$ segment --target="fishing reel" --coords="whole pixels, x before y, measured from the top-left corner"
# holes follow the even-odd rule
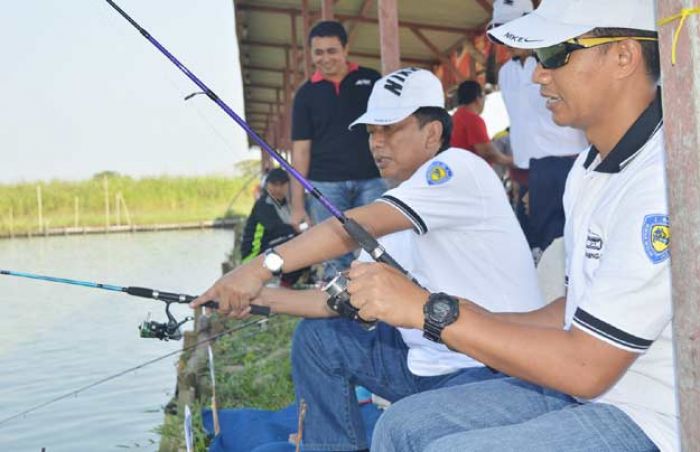
[[[327,303],[328,307],[342,317],[350,319],[359,322],[362,327],[368,330],[373,330],[376,326],[377,321],[369,321],[362,319],[359,315],[359,310],[350,303],[350,296],[347,290],[347,279],[344,273],[338,272],[334,278],[325,286],[321,289],[328,295]]]
[[[154,338],[165,341],[172,340],[179,340],[183,337],[180,327],[188,321],[193,319],[193,317],[187,317],[183,320],[178,322],[169,310],[171,302],[166,302],[166,306],[165,311],[168,318],[168,322],[158,322],[150,319],[150,313],[147,318],[147,319],[142,322],[139,328],[140,337],[145,338]]]

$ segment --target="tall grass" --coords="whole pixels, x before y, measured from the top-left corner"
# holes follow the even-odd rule
[[[121,224],[127,224],[126,208],[133,224],[141,225],[165,223],[177,223],[210,220],[232,214],[248,214],[253,202],[252,187],[247,177],[229,178],[221,176],[189,177],[162,176],[136,179],[131,177],[107,173],[98,175],[89,180],[74,182],[58,181],[0,185],[0,235],[7,235],[11,230],[16,234],[39,231],[39,209],[37,186],[41,187],[43,228],[59,228],[75,226],[76,199],[78,204],[78,226],[104,226],[106,222],[106,193],[109,205],[109,225],[117,225],[117,193],[125,201],[119,205]],[[241,191],[230,212],[226,212],[231,200]]]

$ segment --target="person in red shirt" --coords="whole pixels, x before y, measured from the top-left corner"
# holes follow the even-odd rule
[[[459,106],[453,116],[453,128],[451,139],[451,146],[468,150],[480,156],[491,164],[496,164],[513,167],[513,158],[502,153],[491,143],[484,120],[480,116],[485,106],[485,98],[480,83],[469,80],[461,83],[458,88],[457,93]]]

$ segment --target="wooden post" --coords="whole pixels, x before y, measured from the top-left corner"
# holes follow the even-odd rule
[[[334,20],[334,6],[335,0],[322,0],[321,11],[321,16],[322,20],[327,21]]]
[[[75,195],[74,200],[74,227],[77,228],[79,227],[79,214],[80,206],[79,197]]]
[[[667,155],[667,170],[671,231],[672,235],[671,254],[675,359],[681,433],[682,449],[687,452],[700,450],[700,362],[700,258],[700,144],[700,15],[689,15],[686,20],[676,47],[676,65],[671,63],[673,35],[679,24],[679,20],[660,26],[659,33],[663,86],[663,109],[666,120],[664,124]],[[662,19],[679,13],[682,8],[698,7],[696,0],[659,0],[657,8],[657,18]]]
[[[310,46],[308,40],[311,25],[310,22],[310,16],[308,0],[301,0],[302,17],[303,31],[304,53],[304,64],[306,79],[310,78],[313,72],[312,64],[311,59],[311,53]]]
[[[36,191],[37,195],[38,217],[38,222],[39,232],[43,231],[44,227],[43,214],[43,210],[42,193],[41,186],[37,184]]]
[[[396,0],[378,0],[378,11],[380,38],[382,73],[385,75],[400,68],[400,48],[399,37],[398,8]]]
[[[10,238],[14,238],[14,220],[13,209],[14,208],[10,207],[9,216],[9,224]]]
[[[103,176],[104,199],[105,203],[105,232],[107,232],[109,228],[110,222],[110,212],[109,203],[110,199],[109,194],[109,184],[107,176]]]
[[[118,192],[115,195],[115,210],[116,222],[117,226],[121,226],[121,211],[120,198],[121,194],[122,193]]]

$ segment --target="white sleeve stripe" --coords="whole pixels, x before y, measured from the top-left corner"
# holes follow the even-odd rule
[[[377,200],[379,201],[387,203],[393,206],[403,213],[412,223],[416,232],[420,235],[427,233],[428,229],[422,218],[412,209],[406,204],[397,198],[389,195],[384,195]]]
[[[645,339],[629,334],[595,317],[583,310],[579,308],[574,315],[573,322],[579,326],[594,333],[596,335],[622,347],[638,352],[647,350],[652,345],[653,341]]]

